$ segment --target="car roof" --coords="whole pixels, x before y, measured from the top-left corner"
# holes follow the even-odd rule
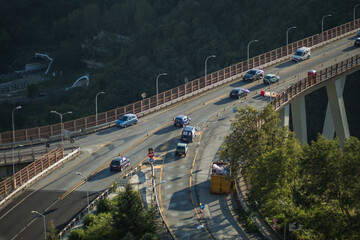
[[[189,145],[185,143],[178,143],[177,146],[181,146],[185,147]]]
[[[196,127],[190,126],[186,126],[186,128],[185,126],[183,130],[188,131],[190,131],[194,128]]]
[[[303,51],[310,48],[306,47],[302,47],[296,50],[298,50]]]
[[[272,74],[267,74],[266,76],[272,77],[277,75]]]
[[[124,114],[126,115],[122,115],[125,116],[137,116],[134,114]]]
[[[187,116],[184,115],[179,115],[175,118],[183,118]]]
[[[121,161],[122,159],[127,160],[127,158],[125,157],[116,157],[111,161]]]

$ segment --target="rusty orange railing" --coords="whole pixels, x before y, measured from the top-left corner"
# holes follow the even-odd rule
[[[320,43],[321,36],[317,34],[298,41],[252,58],[220,70],[207,75],[206,80],[204,76],[187,83],[158,94],[158,105],[171,102],[176,99],[203,89],[208,86],[218,83],[225,79],[235,76],[244,72],[251,68],[257,67],[261,65],[265,67],[275,64],[283,60],[300,47],[305,46],[310,47]],[[98,124],[103,124],[112,122],[122,115],[128,113],[134,113],[142,116],[146,114],[145,112],[157,106],[156,99],[156,95],[137,102],[105,112],[98,114]],[[19,130],[15,131],[15,141],[24,141],[32,139],[48,138],[60,134],[61,130],[60,124],[54,124],[45,126]],[[338,26],[323,32],[322,37],[324,41],[331,40],[350,32],[360,27],[360,19]],[[95,115],[70,121],[64,122],[64,129],[71,131],[77,131],[95,127],[96,123]],[[9,143],[13,142],[13,136],[11,131],[0,133],[0,144]]]

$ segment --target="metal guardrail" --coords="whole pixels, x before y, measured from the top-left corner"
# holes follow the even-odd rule
[[[156,95],[131,104],[102,113],[98,114],[98,123],[103,124],[112,124],[120,116],[127,113],[132,113],[137,114],[141,117],[177,101],[181,98],[190,96],[202,92],[206,87],[219,85],[225,83],[223,80],[231,78],[238,78],[248,69],[261,66],[268,67],[290,58],[289,54],[293,53],[296,49],[303,46],[312,47],[316,45],[320,46],[328,42],[350,34],[360,27],[360,19],[357,20],[346,23],[323,32],[322,35],[317,34],[290,44],[257,56],[207,75],[208,76],[196,79],[172,89],[161,93],[156,98]],[[60,136],[61,130],[60,123],[51,125],[15,131],[15,142],[22,141],[27,141],[30,139],[44,138],[48,139],[54,136]],[[63,123],[63,129],[67,129],[71,132],[83,133],[92,128],[96,129],[96,117],[94,115],[83,118],[70,121]],[[12,131],[0,133],[0,144],[9,143],[14,142]]]
[[[152,174],[152,186],[154,195],[154,199],[159,212],[159,214],[162,220],[163,226],[165,226],[167,234],[171,234],[170,235],[172,239],[176,239],[166,222],[162,212],[160,206],[158,198],[156,189],[155,174],[154,167],[152,163],[151,162]]]
[[[0,199],[4,198],[10,193],[19,187],[44,170],[64,157],[64,152],[62,146],[53,150],[47,154],[35,161],[16,173],[11,177],[5,179],[4,181],[0,182]]]
[[[74,226],[76,226],[78,223],[82,218],[84,216],[95,209],[99,201],[108,197],[112,192],[112,185],[111,185],[100,194],[92,201],[80,211],[80,213],[73,218],[59,233],[60,239],[64,239]],[[141,170],[141,166],[138,166],[133,169],[132,169],[127,173],[121,177],[121,179],[125,178],[126,180],[129,176],[131,178],[134,174]]]
[[[286,91],[282,92],[277,98],[272,99],[271,103],[276,111],[280,110],[283,107],[291,101],[292,99],[313,87],[330,79],[340,75],[345,72],[349,71],[360,66],[360,53],[354,56],[319,71],[314,75],[306,77],[298,82],[288,87]]]

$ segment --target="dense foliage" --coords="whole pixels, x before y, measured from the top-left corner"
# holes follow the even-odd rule
[[[55,77],[50,76],[51,84],[39,85],[38,89],[41,94],[50,87],[64,88],[69,86],[80,76],[89,73],[91,78],[89,88],[66,92],[57,91],[44,101],[33,100],[31,104],[22,104],[22,110],[16,112],[16,129],[58,122],[58,118],[50,114],[51,109],[60,112],[74,111],[63,120],[94,114],[94,98],[97,92],[103,91],[107,92],[100,97],[99,106],[100,112],[140,100],[142,91],[151,97],[155,92],[155,78],[160,73],[165,72],[169,74],[159,80],[159,92],[163,91],[183,83],[185,78],[192,80],[204,74],[204,62],[207,56],[214,54],[218,57],[208,60],[208,72],[223,68],[246,59],[246,46],[253,38],[260,41],[251,47],[250,55],[253,56],[283,46],[286,40],[286,30],[292,25],[298,26],[289,33],[289,41],[292,42],[320,32],[322,17],[330,12],[334,17],[327,18],[324,25],[326,29],[352,20],[354,3],[350,0],[339,1],[335,0],[314,0],[308,1],[278,0],[274,1],[260,0],[225,0],[221,1],[209,0],[127,0],[119,1],[111,0],[97,1],[91,0],[69,1],[40,0],[30,1],[0,1],[0,73],[23,69],[25,64],[33,58],[35,52],[47,53],[55,59],[50,72],[57,73]],[[11,111],[17,104],[3,103],[0,108],[0,131],[11,129]],[[104,65],[100,70],[85,69],[83,60],[91,60]],[[31,99],[35,91],[33,87],[28,95]]]
[[[157,240],[159,238],[156,232],[158,228],[157,216],[157,211],[155,207],[152,207],[146,210],[142,204],[140,194],[139,192],[134,190],[132,186],[129,183],[125,188],[125,190],[121,192],[112,200],[103,200],[99,202],[96,214],[88,214],[82,219],[84,224],[82,228],[71,231],[69,236],[69,240],[99,240],[103,239],[109,240],[113,239],[134,240],[140,239],[143,240],[148,239]]]
[[[251,187],[249,197],[252,210],[260,210],[270,223],[274,217],[279,219],[279,234],[284,231],[284,219],[288,223],[296,223],[302,225],[302,230],[287,233],[288,238],[297,239],[360,239],[360,141],[356,138],[352,137],[346,141],[343,149],[339,148],[339,140],[329,140],[319,135],[317,140],[308,145],[302,145],[287,128],[277,128],[277,115],[269,104],[258,115],[256,110],[251,107],[241,108],[231,126],[232,132],[226,137],[226,141],[221,154],[223,158],[229,159],[233,173],[241,173],[249,180]],[[263,121],[261,128],[256,126],[257,121]]]

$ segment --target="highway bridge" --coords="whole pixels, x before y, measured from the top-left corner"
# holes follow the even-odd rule
[[[86,135],[81,135],[74,138],[81,151],[80,156],[63,164],[27,188],[0,209],[0,239],[43,239],[43,224],[42,219],[30,212],[37,211],[45,216],[47,222],[52,221],[60,230],[87,205],[87,190],[88,188],[90,201],[107,188],[118,178],[122,176],[123,172],[109,172],[108,165],[112,158],[123,154],[131,160],[131,169],[148,160],[146,154],[149,147],[154,148],[156,155],[155,165],[161,209],[171,232],[177,239],[233,239],[254,239],[258,236],[247,235],[237,224],[227,207],[231,199],[209,195],[209,173],[210,163],[218,158],[217,153],[229,129],[230,121],[234,116],[232,108],[248,105],[260,109],[269,103],[269,98],[260,96],[261,89],[268,91],[269,87],[259,82],[247,83],[240,81],[243,71],[229,78],[223,77],[225,83],[209,89],[178,102],[161,108],[140,118],[138,125],[123,129],[112,127]],[[344,110],[341,101],[341,91],[346,75],[358,70],[360,50],[352,45],[356,34],[354,30],[349,29],[326,44],[322,42],[313,47],[311,58],[301,63],[290,62],[289,55],[276,60],[277,64],[261,64],[260,57],[258,62],[266,73],[274,73],[281,76],[280,82],[270,86],[272,91],[284,94],[271,102],[281,113],[283,123],[287,124],[289,116],[287,106],[290,102],[292,108],[304,113],[306,105],[303,97],[314,89],[325,86],[329,94],[336,94],[337,98],[329,101],[330,110],[341,117],[333,120],[333,127],[329,126],[325,132],[330,133],[335,130],[338,135],[348,136],[344,120]],[[192,119],[192,123],[199,131],[194,143],[190,144],[190,154],[182,159],[175,159],[174,148],[179,139],[181,130],[172,126],[172,119],[179,114],[186,114]],[[247,88],[251,91],[248,97],[239,101],[229,100],[228,95],[233,87]],[[304,116],[292,116],[296,134],[301,140],[306,141],[304,134]],[[318,83],[313,79],[303,80],[310,69],[318,70]],[[196,210],[199,202],[204,202],[207,207],[206,213],[200,217]],[[83,176],[91,176],[85,185]],[[251,61],[250,66],[255,65],[256,61]],[[298,121],[299,125],[294,124]]]

